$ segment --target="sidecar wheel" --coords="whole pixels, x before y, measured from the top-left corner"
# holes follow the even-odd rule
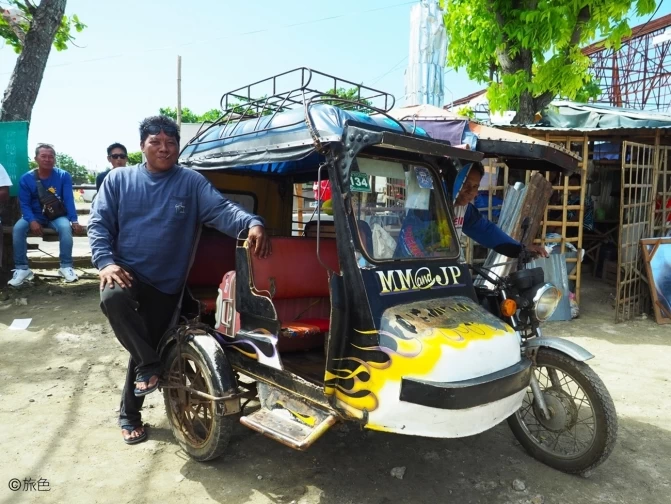
[[[166,411],[173,433],[183,450],[193,459],[201,462],[211,460],[220,456],[227,448],[236,416],[224,416],[216,409],[224,406],[213,401],[196,396],[185,390],[174,388],[164,388],[163,392]],[[230,366],[222,351],[209,335],[199,333],[181,347],[182,374],[179,370],[179,359],[178,344],[173,345],[167,354],[164,364],[166,371],[168,386],[177,384],[188,386],[200,392],[219,397],[228,391],[221,381],[227,367],[230,373]]]
[[[508,423],[518,441],[533,457],[549,466],[567,473],[586,475],[606,460],[614,447],[617,435],[617,417],[613,402],[603,382],[589,366],[555,350],[542,347],[538,352],[533,372],[538,381],[550,413],[550,419],[545,419],[529,387],[522,407],[508,419]]]

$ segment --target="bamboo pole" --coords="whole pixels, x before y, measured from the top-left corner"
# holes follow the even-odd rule
[[[582,263],[580,257],[582,249],[583,231],[584,227],[583,226],[585,214],[585,199],[587,183],[589,159],[589,138],[586,133],[583,138],[582,163],[582,170],[580,194],[580,202],[578,236],[578,242],[577,247],[578,253],[575,272],[576,277],[575,292],[576,302],[579,307],[580,301],[581,279],[581,267]]]
[[[616,284],[616,304],[615,321],[620,322],[620,312],[622,309],[622,292],[623,288],[622,283],[622,264],[623,256],[622,251],[623,247],[624,233],[623,227],[624,223],[624,211],[626,187],[625,182],[625,166],[627,142],[623,142],[621,149],[621,163],[622,161],[621,178],[620,203],[619,214],[620,231],[618,234],[618,258]]]
[[[655,145],[654,162],[652,178],[652,196],[653,202],[650,215],[650,233],[652,236],[656,236],[655,230],[655,215],[656,211],[655,202],[657,197],[660,168],[660,156],[661,152],[660,147],[660,130],[657,128],[655,138]],[[666,198],[662,196],[661,208],[664,209],[666,205]],[[663,221],[660,235],[663,236],[664,222]]]

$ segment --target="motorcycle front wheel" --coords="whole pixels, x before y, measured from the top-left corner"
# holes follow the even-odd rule
[[[587,475],[608,458],[615,444],[617,435],[617,417],[613,402],[604,384],[589,366],[553,349],[541,348],[537,354],[533,371],[549,413],[549,418],[545,417],[529,386],[521,408],[508,419],[508,423],[518,441],[533,457],[551,467],[567,473]]]

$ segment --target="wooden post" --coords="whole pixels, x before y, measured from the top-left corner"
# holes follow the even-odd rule
[[[655,236],[655,214],[656,206],[655,204],[659,190],[658,187],[661,160],[660,137],[660,130],[656,128],[655,143],[652,188],[652,197],[653,203],[651,209],[650,216],[649,233],[651,236]],[[664,209],[666,205],[666,198],[663,193],[661,203],[661,208]],[[662,232],[659,236],[663,236],[664,227],[665,221],[662,224]]]
[[[177,124],[180,129],[181,127],[182,119],[181,96],[181,56],[178,55],[177,60],[177,107],[176,111],[177,115]]]
[[[575,288],[576,303],[580,305],[581,273],[581,259],[583,232],[584,226],[583,227],[585,212],[585,201],[588,178],[589,154],[589,138],[587,134],[584,134],[583,139],[582,164],[581,177],[580,200],[580,206],[578,224],[579,222],[578,233],[578,240],[576,248],[578,252],[577,257],[575,275],[576,275]],[[592,266],[596,269],[596,263]]]
[[[298,229],[299,232],[303,230],[303,213],[304,201],[302,188],[302,184],[294,184],[294,189],[296,198]]]

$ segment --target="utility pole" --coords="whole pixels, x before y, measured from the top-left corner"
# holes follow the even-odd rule
[[[181,96],[181,56],[178,55],[177,60],[177,107],[176,111],[177,113],[177,125],[181,128],[182,119]]]

